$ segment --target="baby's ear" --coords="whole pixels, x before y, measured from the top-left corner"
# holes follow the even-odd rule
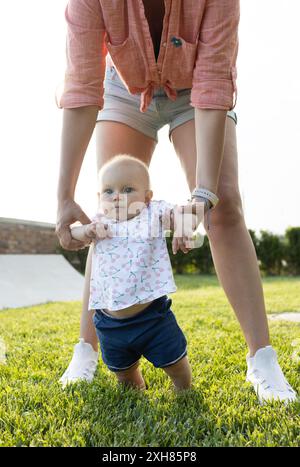
[[[153,191],[151,190],[146,190],[145,195],[145,201],[146,203],[150,202],[153,196]]]

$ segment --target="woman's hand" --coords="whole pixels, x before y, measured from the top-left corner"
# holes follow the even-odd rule
[[[85,248],[86,244],[85,242],[76,240],[72,238],[70,230],[70,225],[78,221],[79,221],[83,224],[91,223],[91,221],[78,204],[71,198],[58,202],[57,216],[56,227],[55,231],[59,239],[61,245],[64,249],[69,250],[77,250]]]
[[[176,206],[174,210],[174,232],[172,242],[172,248],[173,254],[176,254],[179,249],[184,253],[188,253],[192,249],[195,247],[194,244],[195,240],[194,233],[200,223],[204,218],[207,208],[204,202],[200,201],[195,201],[194,199],[186,205],[180,206]]]

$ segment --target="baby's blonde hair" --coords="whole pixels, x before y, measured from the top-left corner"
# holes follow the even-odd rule
[[[123,153],[125,154],[118,154],[116,155],[105,163],[103,164],[98,173],[98,182],[100,182],[102,176],[105,170],[112,165],[116,163],[123,162],[135,163],[136,164],[140,166],[140,167],[144,172],[146,176],[147,182],[147,188],[151,190],[151,184],[149,171],[148,167],[144,162],[137,158],[129,154]]]

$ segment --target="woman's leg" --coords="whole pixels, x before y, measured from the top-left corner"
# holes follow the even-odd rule
[[[128,153],[140,159],[149,166],[156,144],[156,140],[123,123],[112,121],[99,121],[96,125],[97,172],[104,163],[117,154],[122,153]],[[98,356],[97,352],[98,346],[98,341],[95,330],[93,320],[93,313],[88,310],[91,264],[92,250],[93,246],[90,246],[86,264],[85,277],[80,328],[80,342],[75,345],[74,354],[69,366],[60,380],[63,385],[76,381],[80,379],[92,380],[96,368]]]
[[[91,261],[92,254],[94,245],[92,244],[90,245],[88,254],[86,262],[85,275],[83,296],[82,307],[82,311],[80,325],[80,338],[83,338],[85,342],[90,344],[97,353],[98,350],[98,339],[95,330],[93,322],[93,313],[88,310],[89,297],[90,289]]]
[[[255,249],[249,233],[245,224],[238,184],[238,162],[236,138],[236,126],[233,119],[227,117],[224,148],[224,152],[221,169],[217,194],[220,200],[217,206],[210,213],[210,230],[204,222],[209,241],[217,275],[230,303],[234,310],[239,321],[250,351],[251,357],[259,348],[269,345],[269,335],[261,279]],[[194,119],[173,129],[171,138],[187,179],[191,191],[195,186],[196,160],[195,127]]]

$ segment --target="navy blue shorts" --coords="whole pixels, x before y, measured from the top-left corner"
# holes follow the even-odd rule
[[[127,369],[134,365],[138,361],[142,355],[156,367],[161,368],[168,366],[178,361],[187,354],[187,341],[170,307],[172,303],[171,299],[165,295],[154,300],[151,304],[138,314],[132,317],[122,319],[111,317],[101,311],[101,309],[96,310],[93,318],[100,344],[102,356],[104,362],[110,370],[115,372]]]

